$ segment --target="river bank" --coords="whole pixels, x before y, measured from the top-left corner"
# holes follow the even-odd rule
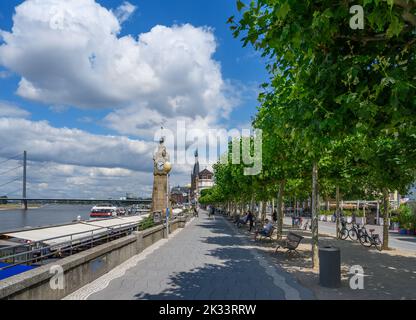
[[[20,204],[0,204],[0,211],[13,210],[20,210],[22,209],[22,205]],[[32,205],[27,208],[29,209],[37,209],[41,207],[40,203],[39,205]]]

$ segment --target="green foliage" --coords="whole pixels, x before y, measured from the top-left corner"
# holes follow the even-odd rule
[[[401,227],[405,229],[415,229],[416,225],[416,216],[410,207],[411,206],[405,205],[407,204],[403,204],[399,206],[398,215],[398,221]]]
[[[140,222],[138,227],[139,231],[142,231],[150,228],[154,226],[154,223],[153,218],[154,217],[150,216]]]

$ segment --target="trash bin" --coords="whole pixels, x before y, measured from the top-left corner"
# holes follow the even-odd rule
[[[340,287],[341,283],[341,262],[340,249],[335,247],[328,246],[324,247],[319,247],[319,281],[320,285],[325,287],[332,288],[336,288]]]

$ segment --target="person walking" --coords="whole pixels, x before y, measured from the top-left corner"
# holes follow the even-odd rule
[[[247,220],[249,223],[249,231],[250,233],[253,227],[254,221],[254,216],[251,211],[248,211]]]
[[[275,224],[277,221],[277,213],[276,209],[275,209],[272,214],[272,219]]]

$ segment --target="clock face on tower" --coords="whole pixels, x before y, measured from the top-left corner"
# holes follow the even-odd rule
[[[163,171],[164,169],[164,162],[163,160],[159,160],[159,162],[158,160],[156,164],[157,166],[157,170],[159,171]]]

